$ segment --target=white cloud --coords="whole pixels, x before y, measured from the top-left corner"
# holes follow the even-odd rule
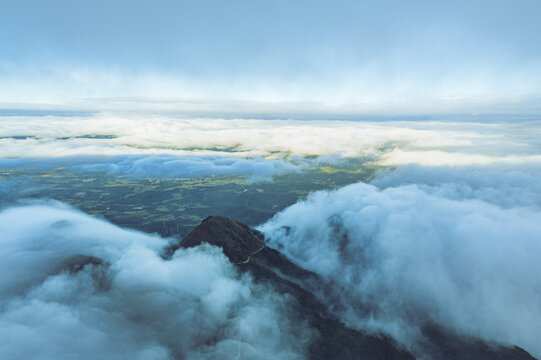
[[[0,261],[0,335],[4,340],[0,345],[0,358],[51,359],[100,359],[107,358],[130,359],[220,359],[239,353],[248,358],[288,359],[301,358],[310,335],[309,331],[287,314],[287,302],[269,289],[252,283],[249,277],[239,275],[220,249],[208,246],[178,251],[171,260],[163,260],[158,253],[167,242],[159,237],[122,229],[55,203],[11,207],[1,212]],[[74,271],[74,258],[81,255],[98,257],[104,261],[101,265],[87,264]]]
[[[526,192],[535,192],[538,186],[528,178],[515,177],[517,181],[510,186],[510,177],[498,180],[483,180],[483,176],[490,177],[492,173],[458,174],[448,180],[458,187],[449,186],[441,179],[446,176],[444,172],[431,184],[390,187],[382,191],[371,185],[359,183],[335,191],[314,193],[309,198],[286,209],[260,227],[267,237],[270,245],[278,248],[299,265],[317,273],[327,282],[331,291],[320,295],[342,320],[354,327],[386,332],[408,345],[414,343],[424,323],[433,322],[464,335],[477,336],[487,340],[519,345],[537,356],[541,355],[537,334],[541,333],[541,308],[538,300],[541,294],[541,267],[538,256],[541,252],[541,212],[538,207],[525,207],[520,198],[506,203],[504,197],[512,186],[531,186]],[[471,182],[472,194],[464,195],[460,180]],[[393,184],[393,174],[390,179],[382,179],[381,184]],[[479,199],[493,197],[492,204]],[[396,179],[401,179],[404,172],[399,172]]]
[[[541,208],[541,168],[536,164],[526,164],[522,165],[510,164],[457,167],[428,167],[416,165],[401,166],[391,170],[387,169],[380,171],[371,183],[381,188],[395,187],[406,185],[415,185],[424,192],[452,200],[475,199],[494,204],[504,208],[523,207]]]
[[[483,123],[432,121],[373,122],[365,121],[315,121],[251,120],[208,118],[187,119],[159,116],[97,114],[87,117],[2,117],[3,126],[0,130],[0,158],[28,157],[45,158],[72,156],[91,156],[154,155],[165,154],[177,156],[221,156],[279,158],[287,154],[326,156],[330,154],[339,154],[343,157],[371,157],[383,165],[398,165],[412,163],[431,166],[452,165],[489,164],[503,162],[514,164],[540,162],[541,146],[538,139],[541,134],[540,123],[532,121],[503,121],[497,124]],[[101,138],[93,138],[88,135],[101,135]]]
[[[120,158],[96,160],[89,164],[76,166],[77,168],[90,171],[106,171],[111,174],[138,177],[193,177],[235,174],[248,175],[247,182],[271,180],[273,175],[282,173],[299,171],[310,163],[295,165],[282,159],[268,160],[260,158],[249,159],[213,156],[192,156],[178,157],[165,155],[157,156],[131,157],[124,157]]]

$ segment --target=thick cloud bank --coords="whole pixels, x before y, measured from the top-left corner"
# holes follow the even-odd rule
[[[331,290],[320,294],[332,310],[351,326],[386,332],[408,345],[416,342],[423,324],[435,323],[458,333],[521,346],[537,356],[541,356],[539,337],[541,330],[541,264],[541,210],[531,204],[501,202],[502,196],[491,203],[472,196],[460,196],[466,186],[453,188],[443,183],[444,174],[439,174],[440,185],[435,179],[431,186],[408,185],[379,189],[375,186],[359,183],[335,191],[314,193],[306,200],[287,208],[261,227],[271,246],[279,248],[298,264],[319,274],[328,284]],[[478,178],[476,191],[486,197],[508,187],[494,184],[509,182],[509,178],[490,181],[486,179],[487,187]],[[474,175],[456,174],[449,181],[460,179],[473,183]],[[517,176],[516,186],[529,181]],[[391,177],[379,181],[392,185]],[[402,172],[396,177],[408,180]]]
[[[0,359],[206,359],[245,358],[292,359],[301,358],[309,334],[288,315],[286,302],[268,289],[254,285],[249,278],[240,276],[218,248],[207,246],[178,251],[171,260],[163,260],[158,253],[167,242],[159,237],[122,229],[58,204],[35,204],[3,210],[0,214],[0,337]]]
[[[121,115],[96,114],[88,117],[19,116],[15,117],[2,117],[2,127],[0,131],[0,158],[38,158],[47,159],[74,156],[132,156],[155,155],[188,156],[221,156],[274,159],[292,154],[321,156],[339,154],[344,157],[372,157],[384,165],[400,165],[413,163],[423,165],[474,165],[500,163],[541,163],[541,145],[539,141],[541,134],[541,123],[533,121],[501,121],[496,127],[493,123],[438,121],[337,121],[229,120],[217,118],[197,118],[187,119],[161,116]]]

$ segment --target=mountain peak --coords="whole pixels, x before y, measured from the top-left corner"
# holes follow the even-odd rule
[[[262,233],[249,227],[242,223],[228,218],[224,216],[211,215],[206,218],[191,232],[181,241],[180,246],[186,248],[198,246],[202,243],[208,243],[222,248],[226,256],[234,263],[242,263],[248,260],[249,256],[261,249],[265,246],[263,242],[264,238]]]
[[[367,359],[412,360],[417,357],[399,345],[392,339],[382,334],[370,334],[349,328],[333,316],[314,294],[325,293],[326,283],[315,274],[301,268],[293,263],[277,250],[265,246],[263,234],[238,221],[222,216],[211,215],[207,217],[173,249],[194,247],[206,243],[220,247],[231,262],[239,265],[239,270],[249,272],[255,281],[269,286],[292,301],[293,312],[301,321],[305,321],[315,330],[314,337],[309,349],[309,358],[315,360],[330,359]],[[424,340],[419,343],[416,351],[425,354],[419,358],[468,360],[472,359],[481,360],[489,359],[530,360],[534,358],[521,348],[488,343],[474,337],[462,337],[450,331],[428,323],[423,330]]]

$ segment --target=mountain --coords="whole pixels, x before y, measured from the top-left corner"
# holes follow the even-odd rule
[[[224,253],[240,272],[250,273],[256,283],[265,284],[284,296],[293,299],[293,311],[300,321],[305,321],[315,330],[316,334],[308,350],[308,357],[315,360],[324,359],[432,359],[480,360],[489,359],[529,360],[534,358],[521,348],[488,343],[476,338],[468,338],[454,334],[433,324],[427,324],[422,330],[424,341],[417,346],[414,354],[404,349],[391,338],[382,334],[377,335],[365,333],[346,326],[328,312],[326,308],[310,290],[315,288],[324,290],[327,286],[317,275],[295,265],[280,252],[265,245],[263,234],[240,222],[221,216],[209,216],[180,242],[168,250],[171,255],[176,249],[194,247],[206,242],[222,248]]]

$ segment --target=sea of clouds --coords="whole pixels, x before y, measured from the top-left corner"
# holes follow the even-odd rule
[[[497,124],[485,122],[419,121],[340,121],[260,120],[205,118],[177,118],[169,116],[117,115],[99,113],[87,116],[3,116],[0,131],[0,156],[2,167],[46,166],[81,165],[83,169],[108,171],[117,174],[141,176],[187,177],[217,174],[243,174],[251,181],[271,180],[273,175],[297,171],[326,162],[332,163],[344,158],[360,157],[372,160],[383,167],[413,164],[429,166],[458,166],[504,164],[541,164],[540,123],[533,121],[503,121]]]
[[[411,166],[383,172],[370,184],[358,183],[333,191],[320,191],[279,213],[271,220],[260,226],[271,246],[279,249],[297,264],[320,275],[328,285],[329,291],[318,293],[325,303],[347,324],[356,328],[387,333],[413,350],[422,340],[422,328],[433,323],[459,334],[523,347],[536,356],[541,355],[538,339],[541,328],[541,261],[541,204],[539,178],[540,168],[430,168]]]
[[[121,176],[178,178],[226,174],[243,174],[248,181],[271,181],[274,174],[299,171],[324,163],[333,163],[349,158],[363,158],[381,168],[370,184],[358,183],[333,191],[318,192],[284,210],[261,226],[269,245],[280,249],[294,262],[320,275],[327,285],[318,295],[345,324],[363,330],[386,333],[416,352],[425,324],[436,324],[455,333],[523,347],[536,356],[541,356],[538,335],[541,331],[541,161],[541,123],[534,121],[468,122],[450,121],[312,121],[193,119],[98,114],[85,117],[3,117],[0,132],[0,165],[3,169],[69,167]],[[158,256],[167,240],[117,227],[56,203],[23,205],[0,212],[1,263],[0,335],[8,340],[0,350],[0,357],[59,358],[66,354],[88,354],[98,343],[104,354],[126,354],[131,358],[219,358],[237,351],[248,357],[263,354],[271,358],[297,358],[303,354],[311,332],[288,318],[288,305],[275,294],[238,275],[219,250],[207,247],[181,251],[169,262]],[[104,259],[102,264],[88,264],[79,271],[70,270],[65,262],[80,254]],[[0,179],[0,195],[25,184],[22,178]],[[302,334],[300,342],[290,334]]]
[[[260,359],[294,359],[303,358],[311,333],[289,310],[287,301],[268,288],[256,284],[247,276],[241,276],[218,247],[205,246],[177,251],[171,260],[164,260],[159,254],[168,241],[159,237],[121,228],[58,203],[28,204],[3,210],[0,214],[0,320],[0,358],[7,359],[171,359],[223,359],[227,358]]]

